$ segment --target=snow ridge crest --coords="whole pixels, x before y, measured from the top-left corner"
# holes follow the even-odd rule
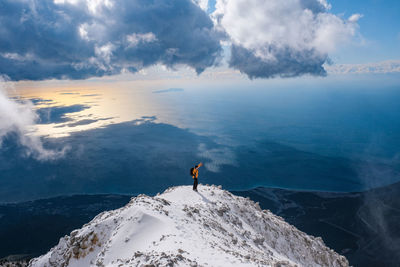
[[[267,210],[261,210],[258,204],[246,198],[236,196],[218,186],[198,185],[199,192],[193,192],[190,186],[181,186],[169,188],[165,192],[154,197],[142,195],[132,198],[130,202],[122,208],[101,213],[80,229],[74,230],[71,234],[60,239],[59,243],[46,254],[30,261],[30,266],[35,267],[120,266],[281,266],[332,266],[336,267],[349,266],[347,259],[325,246],[321,238],[312,237],[302,232]]]

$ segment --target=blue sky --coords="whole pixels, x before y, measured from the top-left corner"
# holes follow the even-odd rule
[[[360,32],[364,39],[365,43],[361,45],[355,45],[341,50],[334,55],[338,62],[345,63],[363,63],[390,60],[400,60],[400,1],[394,0],[355,0],[351,1],[341,0],[334,0],[330,2],[332,6],[331,12],[338,14],[343,14],[347,16],[354,13],[359,13],[364,16],[359,20]]]

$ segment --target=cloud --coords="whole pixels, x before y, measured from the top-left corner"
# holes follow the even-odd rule
[[[129,0],[114,1],[110,0],[18,0],[6,0],[1,3],[0,18],[0,73],[7,75],[13,80],[72,79],[82,79],[90,77],[116,74],[126,71],[134,72],[157,63],[172,68],[176,65],[183,64],[195,69],[198,74],[218,61],[221,51],[218,34],[214,29],[212,20],[199,6],[190,0],[163,1]],[[206,1],[200,1],[202,6]]]
[[[208,171],[213,172],[220,172],[221,167],[224,165],[236,165],[236,158],[234,153],[230,149],[226,147],[218,148],[208,148],[206,144],[202,143],[201,142],[198,146],[198,155],[199,157],[207,159],[207,162],[205,163],[205,167]]]
[[[375,63],[355,64],[339,64],[329,65],[325,66],[325,67],[329,74],[369,74],[373,73],[378,74],[378,73],[382,74],[389,73],[400,73],[400,60],[390,60],[388,61],[384,61]]]
[[[90,97],[101,96],[101,94],[100,94],[94,93],[96,94],[90,94],[80,95],[80,97]]]
[[[41,140],[38,136],[32,135],[33,129],[35,122],[38,118],[38,116],[33,110],[33,104],[29,101],[18,100],[18,101],[10,99],[7,95],[7,89],[10,90],[10,85],[5,83],[4,78],[0,77],[0,149],[3,141],[8,136],[14,134],[18,137],[19,144],[25,148],[25,152],[27,156],[32,156],[37,159],[42,160],[48,160],[57,158],[63,155],[66,150],[66,148],[60,151],[51,150],[44,148]]]
[[[269,78],[277,76],[286,77],[292,77],[307,74],[320,76],[327,75],[323,65],[328,59],[328,54],[333,51],[339,45],[345,42],[354,35],[358,27],[357,21],[362,15],[354,14],[347,20],[333,14],[329,13],[330,5],[324,0],[272,0],[268,1],[260,0],[216,0],[216,11],[212,14],[217,28],[224,33],[231,44],[231,56],[229,64],[232,68],[237,69],[246,74],[251,78]]]
[[[191,0],[196,4],[202,9],[206,11],[208,10],[209,6],[209,1],[207,0]]]
[[[153,91],[152,93],[160,94],[161,93],[178,92],[182,92],[185,90],[181,88],[167,88],[169,89],[165,89],[157,90]]]
[[[331,7],[326,0],[220,0],[214,1],[200,0],[151,1],[143,0],[3,0],[0,12],[0,73],[9,76],[11,80],[80,79],[131,72],[137,72],[156,64],[172,68],[178,65],[185,65],[200,73],[209,67],[217,65],[223,54],[221,44],[225,44],[231,47],[229,66],[253,78],[292,77],[307,74],[322,76],[327,74],[324,65],[332,51],[355,35],[361,14],[353,14],[348,19],[329,13]]]
[[[350,22],[356,22],[361,18],[364,16],[361,14],[356,13],[356,14],[351,15],[348,20]]]

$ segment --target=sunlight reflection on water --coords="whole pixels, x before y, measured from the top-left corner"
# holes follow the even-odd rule
[[[124,87],[123,86],[110,88],[100,86],[96,88],[78,88],[74,89],[46,88],[46,90],[36,90],[22,89],[17,92],[22,98],[32,100],[38,112],[46,117],[47,123],[43,123],[43,118],[37,122],[37,129],[36,134],[54,138],[67,136],[73,132],[89,130],[113,124],[135,120],[145,117],[155,116],[160,123],[160,117],[165,117],[169,112],[163,112],[163,103],[157,99],[151,91],[147,90]],[[63,121],[59,122],[49,119],[56,111],[60,107],[66,108],[65,113],[61,114]],[[81,110],[68,112],[68,107],[83,106]]]

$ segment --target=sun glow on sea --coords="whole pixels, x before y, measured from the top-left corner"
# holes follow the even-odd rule
[[[32,134],[54,138],[67,136],[74,132],[83,131],[106,126],[112,124],[130,121],[138,120],[138,124],[141,119],[149,117],[153,118],[160,111],[162,103],[156,100],[151,90],[138,83],[132,82],[128,83],[124,82],[108,83],[93,82],[89,85],[88,81],[78,85],[73,83],[57,82],[55,86],[48,82],[37,82],[33,83],[23,82],[16,85],[14,90],[8,94],[15,99],[33,101],[35,110],[43,117],[50,119],[44,123],[41,117],[33,128]],[[59,115],[59,121],[51,121],[51,118],[57,108],[64,108],[65,112]],[[69,112],[69,108],[75,108]]]

